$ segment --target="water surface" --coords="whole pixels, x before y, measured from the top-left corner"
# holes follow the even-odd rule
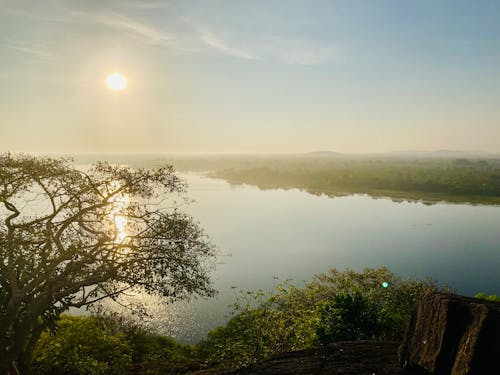
[[[203,337],[212,328],[227,321],[228,306],[234,299],[233,285],[243,289],[271,289],[274,282],[273,277],[292,278],[298,283],[311,278],[314,274],[324,272],[330,267],[341,269],[350,268],[361,270],[366,267],[387,266],[398,275],[416,278],[432,277],[457,289],[460,293],[471,295],[481,291],[500,294],[500,207],[456,204],[441,204],[427,205],[420,203],[394,202],[389,199],[375,199],[359,195],[334,198],[313,195],[296,190],[262,190],[249,186],[232,186],[224,181],[193,174],[183,175],[190,185],[188,195],[197,201],[187,209],[201,224],[221,252],[232,255],[219,257],[214,279],[215,287],[221,292],[218,297],[210,300],[176,304],[159,309],[156,314],[164,330],[182,340],[193,342]]]

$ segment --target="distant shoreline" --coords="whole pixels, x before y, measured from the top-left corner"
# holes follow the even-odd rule
[[[103,160],[147,168],[171,165],[180,172],[201,172],[208,177],[222,179],[233,185],[247,184],[262,189],[297,189],[315,195],[324,195],[332,197],[360,194],[365,194],[373,198],[387,198],[396,201],[418,202],[429,205],[439,203],[482,205],[500,205],[500,159],[450,158],[431,159],[413,158],[368,158],[289,156],[231,156],[219,157],[203,155],[152,158],[148,159],[144,156],[135,158],[110,158]]]
[[[447,204],[467,204],[475,206],[479,205],[484,206],[500,206],[500,197],[494,197],[449,195],[438,193],[431,193],[415,191],[374,190],[366,191],[357,189],[349,190],[321,189],[315,189],[292,186],[264,185],[238,181],[232,181],[225,178],[214,173],[208,173],[206,177],[221,179],[234,186],[238,186],[245,185],[257,187],[261,190],[287,190],[296,189],[300,191],[319,196],[324,195],[332,198],[359,195],[366,195],[374,199],[389,199],[395,202],[401,202],[420,203],[430,205],[442,203]]]

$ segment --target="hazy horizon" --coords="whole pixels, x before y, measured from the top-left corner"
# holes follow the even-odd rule
[[[500,146],[500,3],[493,1],[470,2],[466,1],[313,1],[143,1],[26,1],[4,0],[0,9],[0,100],[1,124],[0,151],[50,153],[133,153],[286,154],[312,152],[324,150],[352,154],[369,154],[405,151],[467,150],[498,153]],[[117,85],[124,79],[123,87],[110,87],[109,78],[115,72],[119,73]]]
[[[428,150],[394,150],[375,152],[338,152],[334,150],[314,150],[302,152],[216,152],[218,151],[208,152],[199,151],[193,152],[188,151],[182,152],[156,151],[123,151],[119,152],[109,151],[104,151],[100,152],[96,151],[72,152],[58,151],[43,152],[17,151],[7,151],[15,154],[27,154],[55,156],[107,156],[135,156],[229,156],[301,156],[326,154],[324,155],[353,157],[360,156],[410,156],[415,155],[430,156],[434,155],[446,157],[449,154],[451,158],[457,155],[472,156],[489,156],[500,157],[500,152],[490,152],[482,150],[467,150],[432,149]]]

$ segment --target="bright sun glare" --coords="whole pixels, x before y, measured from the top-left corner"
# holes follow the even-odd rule
[[[124,90],[127,86],[127,82],[126,78],[121,74],[116,72],[107,76],[106,80],[106,84],[108,88],[115,91],[119,91]]]

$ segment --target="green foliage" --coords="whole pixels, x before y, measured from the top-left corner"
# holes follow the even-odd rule
[[[434,280],[426,279],[419,281],[400,277],[391,272],[387,267],[377,269],[369,268],[359,272],[351,270],[339,271],[331,268],[328,272],[316,275],[311,282],[307,283],[305,288],[312,297],[311,303],[319,303],[330,300],[334,296],[347,294],[352,296],[358,293],[375,306],[380,315],[384,317],[384,321],[391,322],[384,332],[384,338],[398,340],[402,336],[416,301],[426,293],[437,291],[451,291],[450,288],[438,285]]]
[[[318,341],[323,344],[331,342],[343,341],[380,339],[391,333],[391,322],[378,310],[376,305],[358,292],[353,295],[346,294],[333,296],[331,299],[318,304],[320,320],[317,329],[317,333]]]
[[[98,317],[65,317],[58,323],[55,335],[45,331],[35,351],[36,369],[39,374],[106,374],[122,373],[133,370],[137,373],[152,374],[183,373],[204,365],[200,359],[219,362],[224,366],[243,366],[285,352],[309,348],[317,345],[346,340],[381,339],[400,339],[416,300],[425,293],[436,291],[449,291],[431,280],[417,281],[402,278],[392,273],[386,267],[358,272],[351,270],[340,271],[332,269],[325,273],[317,275],[302,287],[297,287],[288,281],[278,284],[269,294],[262,291],[238,292],[233,308],[233,317],[226,325],[212,330],[205,339],[195,347],[180,344],[169,338],[153,334],[136,325],[121,320]]]
[[[482,292],[477,294],[473,297],[477,298],[484,299],[489,301],[500,302],[500,296],[494,295],[488,295]]]
[[[189,361],[193,355],[193,348],[187,345],[183,345],[170,338],[149,332],[136,325],[124,321],[109,318],[90,316],[63,316],[57,324],[55,332],[44,331],[34,352],[34,369],[36,374],[52,374],[59,375],[74,374],[79,375],[122,374],[132,367],[139,368],[141,373],[154,375],[170,373],[171,368],[179,368],[177,364]]]
[[[91,317],[76,317],[64,316],[57,324],[57,335],[46,330],[41,336],[34,353],[34,366],[38,374],[79,374],[83,375],[90,374],[118,374],[123,372],[124,367],[132,361],[132,349],[124,334],[116,331],[115,327]]]
[[[340,271],[332,269],[326,273],[315,276],[313,280],[300,289],[289,282],[282,283],[267,295],[261,291],[240,293],[233,307],[235,316],[224,326],[216,328],[209,333],[207,339],[198,344],[198,354],[209,359],[228,362],[238,366],[244,365],[273,356],[278,353],[309,348],[318,344],[347,340],[374,339],[400,339],[403,333],[417,299],[426,293],[440,290],[447,291],[450,289],[441,287],[431,280],[417,281],[402,278],[392,273],[386,267],[358,272],[352,270]]]
[[[127,340],[132,348],[132,359],[133,363],[154,363],[167,365],[187,360],[193,357],[194,350],[191,346],[178,343],[174,339],[164,336],[151,333],[133,324],[121,325],[121,328],[124,332]]]
[[[208,337],[197,345],[199,355],[214,360],[223,361],[241,366],[272,356],[277,353],[302,349],[313,344],[315,329],[310,318],[310,311],[303,309],[299,301],[295,300],[295,287],[286,282],[267,294],[262,291],[240,293],[233,306],[234,316],[225,326],[219,327],[209,332]]]

